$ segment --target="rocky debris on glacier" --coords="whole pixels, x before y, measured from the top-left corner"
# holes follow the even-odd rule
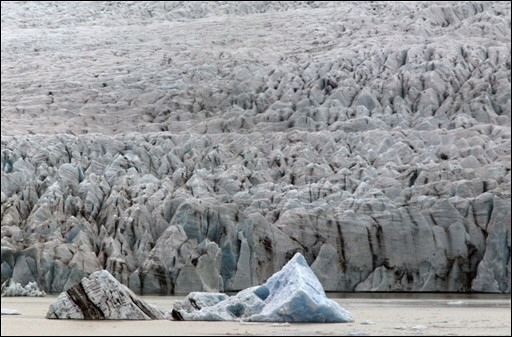
[[[204,293],[194,292],[188,295],[183,302],[176,302],[171,316],[176,320],[220,321],[238,320],[262,322],[298,322],[321,323],[344,323],[353,321],[351,314],[340,306],[334,301],[327,298],[321,284],[301,254],[297,253],[281,270],[273,275],[262,285],[246,289],[231,297],[217,293]]]
[[[69,15],[65,2],[2,2],[2,83],[1,196],[2,234],[1,277],[25,284],[35,282],[48,293],[63,292],[96,270],[106,269],[120,282],[143,294],[186,294],[192,291],[238,291],[264,282],[297,252],[301,252],[327,291],[454,291],[511,292],[510,186],[510,101],[510,2],[433,3],[423,2],[274,2],[270,4],[193,2],[170,5],[163,2],[87,3],[87,16]],[[72,6],[80,14],[83,2]]]
[[[81,279],[81,282],[62,293],[59,296],[50,306],[46,318],[53,319],[73,319],[96,320],[161,320],[170,318],[169,313],[159,309],[152,305],[140,299],[130,290],[125,286],[119,283],[108,271],[103,270],[92,273],[89,277]]]
[[[25,296],[32,297],[40,297],[47,296],[45,292],[40,290],[36,282],[30,282],[25,286],[23,286],[19,283],[15,282],[10,278],[4,282],[1,287],[1,296],[4,297]]]

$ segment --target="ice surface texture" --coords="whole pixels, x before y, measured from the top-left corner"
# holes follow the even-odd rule
[[[27,285],[23,286],[19,283],[12,281],[12,279],[8,279],[2,284],[1,291],[1,296],[4,297],[24,296],[33,297],[42,297],[46,295],[46,293],[40,290],[36,282],[29,282]]]
[[[94,271],[104,269],[139,294],[187,294],[192,291],[238,291],[264,282],[297,252],[301,252],[327,291],[453,291],[511,292],[510,228],[511,110],[510,2],[51,2],[12,2],[2,2],[1,150],[2,282],[10,277],[23,285],[34,281],[47,293],[61,293]]]
[[[262,285],[246,289],[231,297],[222,294],[212,293],[201,293],[195,292],[188,295],[181,304],[176,302],[172,315],[175,320],[237,320],[271,322],[343,323],[353,321],[351,314],[336,303],[326,297],[321,284],[301,254],[297,253],[281,270],[269,278],[267,282]]]
[[[92,273],[88,278],[83,278],[81,282],[60,294],[56,301],[50,305],[46,318],[53,319],[74,319],[97,320],[150,320],[167,319],[171,317],[168,313],[153,306],[140,299],[130,290],[125,286],[121,284],[107,271],[103,270]]]

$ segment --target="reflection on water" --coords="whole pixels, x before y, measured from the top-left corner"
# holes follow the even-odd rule
[[[342,292],[328,292],[327,295],[330,298],[345,298],[354,299],[352,298],[370,299],[411,300],[425,300],[429,299],[436,300],[480,300],[504,300],[511,299],[511,294],[499,294],[477,293],[450,293],[438,292],[436,293],[416,292],[349,292],[344,293]]]
[[[345,301],[363,303],[371,305],[401,306],[424,307],[435,307],[444,306],[456,308],[472,307],[477,308],[511,308],[511,294],[505,294],[466,293],[410,293],[402,292],[398,293],[386,292],[373,293],[369,291],[364,293],[328,293],[327,297],[335,299],[341,303]]]

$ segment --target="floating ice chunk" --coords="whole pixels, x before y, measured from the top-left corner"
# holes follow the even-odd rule
[[[451,301],[446,304],[451,305],[462,305],[466,303],[462,301],[461,301]]]
[[[375,323],[373,321],[369,320],[365,320],[363,321],[359,324],[366,325],[374,325]]]
[[[224,294],[212,293],[206,293],[194,292],[187,295],[182,303],[175,303],[172,313],[173,320],[193,320],[216,321],[220,321],[244,319],[248,316],[252,315],[260,311],[264,305],[263,301],[254,293],[254,288],[250,288],[239,292],[236,296],[230,297],[225,294],[226,298],[216,303],[211,299]],[[200,303],[207,304],[203,306],[199,305]]]
[[[1,296],[4,297],[27,296],[30,297],[42,297],[46,295],[46,293],[40,290],[36,282],[30,282],[25,286],[23,286],[19,283],[15,282],[10,278],[2,284],[1,291]]]
[[[5,308],[7,309],[2,308],[1,311],[1,315],[21,315],[21,313],[17,310],[13,309],[9,309]]]
[[[282,269],[271,277],[263,285],[246,289],[234,296],[223,299],[217,293],[190,293],[181,304],[176,302],[172,315],[175,320],[238,320],[268,322],[319,322],[340,323],[353,321],[351,314],[333,301],[327,298],[321,284],[301,254],[296,254]]]
[[[423,325],[414,325],[416,326],[412,326],[411,329],[414,330],[423,330],[427,329],[427,326]]]

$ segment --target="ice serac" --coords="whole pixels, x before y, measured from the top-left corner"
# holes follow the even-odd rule
[[[490,233],[486,240],[487,245],[487,249],[483,257],[478,266],[478,273],[471,288],[476,291],[490,291],[498,293],[511,293],[511,286],[510,282],[511,278],[511,249],[511,205],[498,198],[494,198],[493,203],[501,212],[493,212],[493,216],[489,220],[488,226]],[[502,247],[509,247],[508,251]]]
[[[216,293],[191,293],[180,303],[175,304],[172,315],[175,320],[240,320],[262,322],[288,322],[337,323],[352,322],[353,318],[349,312],[341,307],[334,301],[327,298],[321,284],[301,254],[297,253],[281,270],[272,276],[262,285],[246,289],[231,297]]]
[[[44,291],[40,290],[36,282],[29,282],[27,285],[23,286],[19,283],[15,282],[10,278],[2,284],[1,291],[1,296],[4,297],[27,296],[28,297],[42,297],[47,295]]]
[[[56,301],[50,305],[46,318],[53,319],[73,319],[96,320],[161,320],[170,318],[169,313],[159,309],[152,305],[140,299],[130,290],[125,286],[118,282],[108,271],[103,270],[92,273],[89,277],[81,279],[81,282],[60,294]]]

